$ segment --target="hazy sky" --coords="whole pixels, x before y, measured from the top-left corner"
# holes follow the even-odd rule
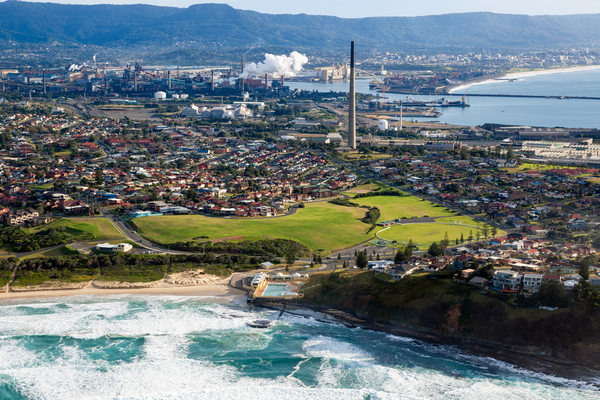
[[[299,1],[283,0],[234,0],[212,1],[190,0],[56,0],[49,1],[58,3],[97,4],[101,3],[116,4],[134,4],[141,3],[182,7],[200,3],[226,3],[236,8],[275,14],[284,13],[296,14],[301,13],[321,15],[332,15],[353,18],[372,16],[410,16],[440,14],[479,11],[487,11],[501,13],[538,15],[547,14],[561,15],[566,14],[581,14],[600,13],[600,0],[569,0],[565,1],[545,0],[504,0],[498,1],[470,0],[378,0],[373,2],[354,0],[303,0]],[[45,2],[49,0],[39,0]]]

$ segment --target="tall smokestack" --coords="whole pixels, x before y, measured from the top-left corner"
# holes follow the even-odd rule
[[[281,87],[283,87],[285,83],[285,78],[283,74],[281,77]]]
[[[167,84],[169,91],[171,88],[171,76],[170,71],[171,70],[167,71],[167,80],[168,80]]]
[[[265,89],[268,90],[269,86],[268,80],[269,78],[268,72],[266,75],[265,73]]]
[[[241,73],[243,73],[245,68],[245,60],[244,56],[242,56],[241,63]]]
[[[349,105],[349,110],[348,133],[348,146],[353,149],[356,149],[356,106],[355,99],[356,101],[355,86],[355,43],[353,40],[351,43],[350,76],[350,82]]]
[[[214,72],[214,70],[211,70],[211,90],[214,91],[215,89]]]
[[[47,91],[46,86],[46,70],[44,69],[42,70],[43,74],[43,92],[45,95]]]
[[[136,91],[138,90],[137,83],[137,74],[138,73],[134,72],[134,91],[138,92]]]

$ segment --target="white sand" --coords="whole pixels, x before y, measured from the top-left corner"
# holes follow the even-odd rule
[[[232,288],[226,285],[227,280],[218,279],[217,283],[209,283],[197,285],[179,285],[168,283],[164,281],[151,282],[152,286],[139,288],[129,284],[125,288],[112,282],[103,282],[107,288],[103,288],[95,287],[91,281],[84,288],[67,290],[40,290],[16,292],[0,293],[0,301],[11,299],[42,298],[82,295],[125,294],[145,294],[154,295],[158,294],[188,296],[205,296],[218,297],[229,302],[246,299],[246,292],[238,289]],[[94,282],[95,285],[101,282]]]

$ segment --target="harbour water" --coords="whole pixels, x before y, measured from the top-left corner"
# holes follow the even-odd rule
[[[443,123],[472,126],[493,123],[517,125],[578,128],[600,128],[600,100],[555,99],[537,98],[471,97],[467,100],[472,106],[468,108],[442,108],[443,115],[435,120]],[[490,81],[456,91],[461,96],[465,93],[526,95],[557,96],[581,96],[600,97],[600,68],[581,69],[514,75],[515,81]],[[335,91],[348,92],[348,82],[326,83],[287,82],[290,87],[306,90],[317,90],[323,92]],[[370,79],[358,79],[356,85],[357,93],[378,95],[377,91],[369,89]],[[386,98],[392,100],[404,100],[408,95],[394,94],[386,94]],[[429,100],[430,96],[413,96],[415,100]],[[458,96],[452,96],[452,100],[459,100]]]
[[[262,399],[489,399],[600,399],[597,378],[566,379],[531,371],[489,358],[472,356],[455,347],[430,345],[416,340],[284,314],[270,329],[251,329],[245,323],[260,318],[274,318],[273,311],[248,309],[245,304],[222,304],[211,298],[126,295],[106,295],[7,301],[0,303],[0,399]]]

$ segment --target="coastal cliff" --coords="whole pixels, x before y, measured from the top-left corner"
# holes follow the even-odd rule
[[[458,284],[447,278],[431,279],[425,275],[416,275],[395,283],[389,283],[378,280],[369,272],[337,272],[314,275],[311,288],[305,292],[304,302],[298,303],[318,311],[328,313],[356,325],[434,342],[464,346],[478,353],[507,360],[523,356],[565,365],[600,369],[600,347],[596,340],[600,327],[597,315],[575,306],[554,311],[543,310],[536,308],[518,308],[508,304],[499,296],[489,296],[480,292],[478,288]]]

